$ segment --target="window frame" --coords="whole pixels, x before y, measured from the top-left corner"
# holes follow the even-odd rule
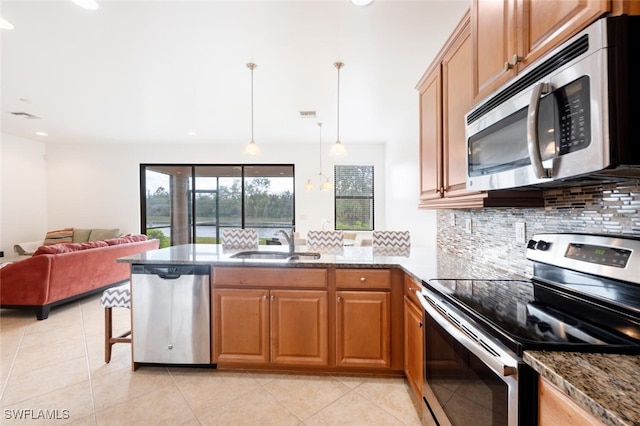
[[[334,230],[351,231],[373,231],[375,228],[375,165],[364,165],[334,165]],[[370,200],[370,206],[371,210],[370,215],[370,226],[367,228],[338,228],[338,208],[339,200],[350,200]],[[339,195],[338,192],[340,185],[338,184],[339,176],[344,175],[344,173],[340,173],[338,169],[351,168],[366,168],[370,168],[371,174],[370,189],[371,187],[370,195]]]
[[[240,181],[241,193],[240,228],[244,228],[247,214],[245,203],[247,195],[245,191],[246,179],[257,177],[276,177],[278,176],[248,174],[244,173],[248,169],[266,168],[276,170],[280,168],[291,168],[291,215],[291,224],[281,229],[288,229],[295,226],[296,187],[295,182],[295,164],[291,163],[273,164],[214,164],[208,163],[204,164],[186,163],[140,163],[139,167],[140,219],[140,232],[145,235],[147,231],[147,192],[146,171],[164,168],[180,168],[190,171],[190,186],[187,191],[189,198],[188,202],[189,206],[186,213],[189,217],[188,239],[194,244],[198,235],[196,231],[197,224],[196,217],[196,206],[195,199],[203,190],[196,188],[197,172],[199,168],[213,167],[228,168],[237,168],[241,171],[237,177]],[[174,240],[173,236],[174,232],[173,225],[171,225],[171,235],[169,239],[172,246]],[[222,228],[218,223],[218,240],[221,235]],[[170,215],[174,214],[173,207],[171,207]],[[255,228],[254,224],[248,227]]]

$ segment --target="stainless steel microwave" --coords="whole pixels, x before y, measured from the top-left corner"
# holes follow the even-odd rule
[[[635,64],[634,57],[640,53],[640,17],[630,16],[600,18],[584,30],[527,67],[517,77],[500,88],[474,107],[466,116],[467,178],[467,190],[489,190],[532,186],[554,186],[569,181],[640,179],[640,69]]]

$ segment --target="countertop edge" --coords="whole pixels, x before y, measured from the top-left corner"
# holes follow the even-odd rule
[[[630,380],[630,373],[637,372],[640,361],[636,355],[626,355],[568,352],[532,351],[525,351],[523,355],[523,361],[529,365],[537,372],[552,383],[574,402],[606,424],[612,426],[627,426],[637,424],[640,420],[638,409],[640,387]]]

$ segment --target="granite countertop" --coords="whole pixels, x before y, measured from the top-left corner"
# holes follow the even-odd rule
[[[169,265],[200,264],[221,266],[306,267],[372,268],[381,268],[400,267],[419,280],[426,280],[437,277],[437,271],[436,248],[413,247],[403,248],[379,248],[355,246],[348,246],[336,248],[312,248],[305,246],[296,246],[296,252],[314,252],[322,254],[319,259],[288,260],[284,259],[242,259],[230,257],[235,253],[247,250],[239,249],[228,249],[216,244],[184,244],[137,254],[118,259],[119,263]],[[266,252],[279,251],[285,253],[289,250],[287,246],[259,246],[258,251]]]
[[[640,372],[640,357],[633,355],[578,353],[538,351],[525,351],[523,360],[530,365],[542,376],[554,384],[579,405],[599,419],[606,425],[640,425],[640,384],[637,377]]]

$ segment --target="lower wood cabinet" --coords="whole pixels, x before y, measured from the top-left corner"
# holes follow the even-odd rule
[[[336,365],[344,367],[391,367],[391,352],[390,293],[386,291],[336,291]]]
[[[424,369],[424,361],[425,363],[424,353],[423,320],[422,309],[417,306],[405,295],[404,322],[404,361],[405,375],[409,383],[419,400],[422,400],[422,393]]]
[[[214,330],[213,349],[215,363],[279,364],[307,366],[328,366],[328,299],[326,290],[273,290],[251,289],[214,289]]]
[[[581,407],[567,396],[559,389],[549,381],[541,377],[539,380],[539,402],[538,425],[545,426],[549,425],[553,426],[562,425],[583,426],[604,425],[601,421]]]

